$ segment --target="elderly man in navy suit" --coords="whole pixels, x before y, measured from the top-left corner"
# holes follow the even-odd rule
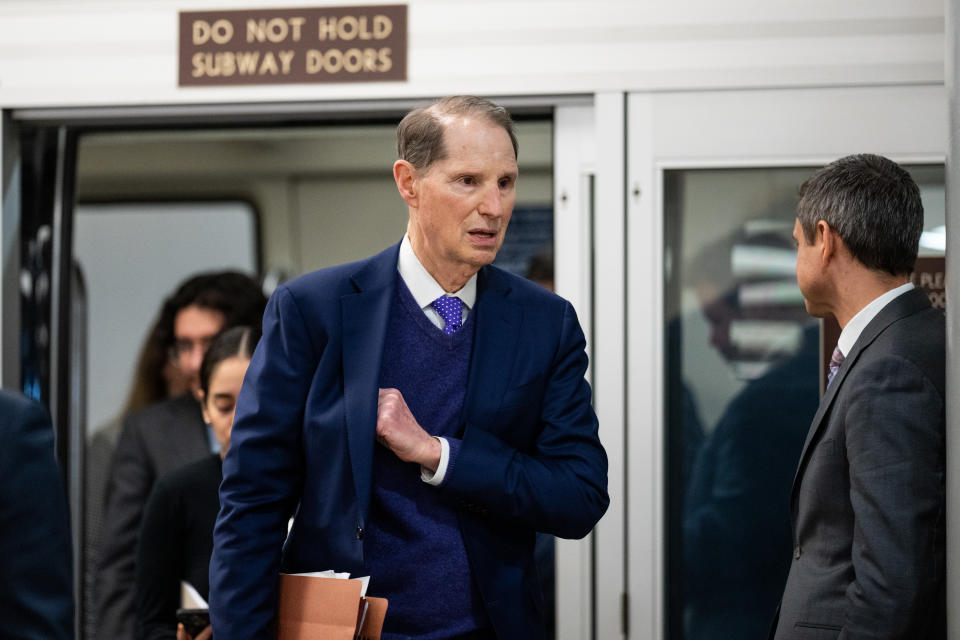
[[[802,186],[794,234],[798,246],[797,279],[809,312],[818,317],[833,315],[843,329],[830,363],[829,382],[807,436],[796,473],[791,501],[794,542],[793,558],[773,635],[776,640],[826,639],[945,640],[945,318],[910,281],[923,225],[923,211],[918,187],[907,172],[888,159],[873,154],[844,157],[816,173]]]
[[[269,638],[277,613],[277,573],[333,569],[371,576],[371,593],[390,599],[383,639],[543,639],[543,604],[534,561],[535,532],[580,538],[590,531],[608,506],[605,456],[584,375],[587,364],[584,338],[571,304],[542,288],[491,266],[506,232],[515,199],[517,145],[510,116],[502,107],[480,98],[459,95],[413,111],[400,122],[394,177],[410,216],[402,242],[369,259],[308,274],[277,289],[264,317],[264,335],[246,375],[224,473],[211,569],[211,614],[215,636],[235,640]],[[285,543],[287,519],[295,519]]]
[[[0,391],[0,586],[0,639],[23,639],[68,640],[73,638],[74,616],[70,530],[65,488],[54,454],[54,435],[49,416],[40,404],[8,391]]]

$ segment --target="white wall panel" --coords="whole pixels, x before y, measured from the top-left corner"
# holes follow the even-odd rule
[[[587,352],[592,359],[586,375],[588,380],[593,380],[592,366],[593,304],[592,290],[593,268],[592,259],[593,251],[592,240],[593,195],[590,183],[595,170],[597,150],[594,121],[594,108],[590,105],[559,107],[554,115],[554,148],[555,152],[554,175],[554,279],[556,292],[571,302],[576,311],[587,341]],[[556,539],[556,640],[583,640],[591,638],[593,616],[591,594],[593,572],[592,535],[582,540]]]
[[[613,640],[624,637],[621,624],[626,586],[626,562],[629,552],[624,535],[627,515],[626,477],[628,472],[625,454],[627,448],[625,378],[626,373],[625,248],[624,240],[625,228],[624,194],[626,119],[624,94],[612,92],[597,95],[595,105],[597,154],[596,205],[594,228],[595,265],[594,280],[594,332],[593,359],[594,401],[599,421],[599,434],[608,456],[608,487],[610,506],[594,532],[596,543],[596,640]]]
[[[441,0],[408,0],[409,54],[407,82],[285,85],[178,89],[177,84],[178,11],[185,10],[284,8],[346,3],[296,0],[156,0],[133,3],[117,0],[7,0],[0,7],[0,106],[7,107],[365,99],[412,97],[464,92],[498,95],[593,93],[600,91],[865,84],[943,81],[944,7],[942,0],[803,1],[697,0],[683,3],[630,1],[558,2],[539,0],[456,2]],[[355,0],[355,4],[382,4],[388,1]]]

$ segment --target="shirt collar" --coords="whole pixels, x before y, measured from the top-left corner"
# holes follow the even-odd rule
[[[908,282],[887,292],[876,298],[857,313],[843,329],[838,340],[838,346],[845,357],[849,354],[860,335],[873,318],[888,304],[897,297],[913,289],[914,285]]]
[[[439,285],[422,264],[415,254],[409,241],[409,237],[405,234],[400,247],[397,268],[402,279],[418,304],[422,309],[430,306],[434,300],[445,295],[452,295],[458,297],[469,310],[475,305],[476,293],[477,274],[473,275],[459,291],[449,294]]]

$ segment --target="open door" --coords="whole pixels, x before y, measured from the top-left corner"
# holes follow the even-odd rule
[[[74,591],[82,600],[82,551],[83,441],[85,410],[85,311],[83,279],[72,259],[76,132],[68,126],[23,127],[20,137],[22,176],[21,186],[20,282],[21,302],[20,376],[22,392],[44,403],[49,409],[54,426],[57,457],[63,471],[70,504],[74,553]],[[78,601],[76,609],[77,623],[83,603]]]
[[[818,402],[820,323],[806,316],[795,280],[795,254],[791,237],[797,188],[814,170],[841,156],[862,152],[881,153],[906,166],[920,185],[931,241],[944,224],[945,95],[938,85],[710,92],[708,99],[695,92],[630,95],[628,167],[630,340],[629,545],[629,580],[631,595],[632,638],[682,640],[741,638],[765,635],[781,595],[790,557],[789,492],[802,444]],[[936,247],[921,243],[921,255],[936,255]]]

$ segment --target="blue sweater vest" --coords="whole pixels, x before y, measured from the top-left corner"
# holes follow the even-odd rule
[[[403,462],[383,446],[374,447],[372,495],[369,521],[364,540],[365,563],[371,577],[370,592],[390,599],[382,640],[408,638],[439,640],[489,626],[479,594],[474,585],[455,508],[440,498],[437,488],[421,481],[419,464]],[[473,313],[458,333],[448,336],[430,322],[398,275],[382,357],[380,388],[398,388],[417,422],[431,435],[457,438],[466,387],[473,340]]]

